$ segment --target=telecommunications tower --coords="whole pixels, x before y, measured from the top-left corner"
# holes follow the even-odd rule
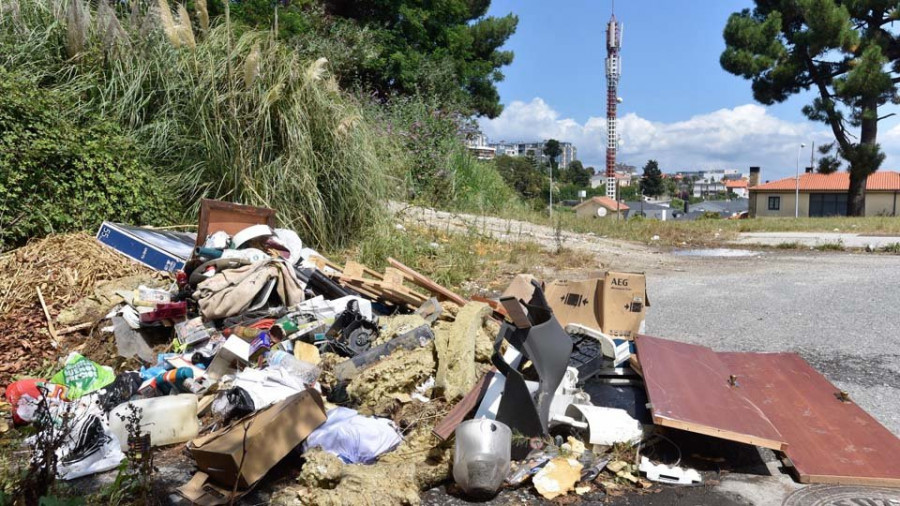
[[[619,100],[617,91],[621,68],[619,53],[622,40],[622,24],[618,23],[613,12],[607,27],[607,54],[606,65],[607,87],[607,133],[606,174],[607,178],[606,191],[606,196],[616,201],[616,178],[615,174],[616,162],[616,153],[618,145],[617,118],[617,104]]]

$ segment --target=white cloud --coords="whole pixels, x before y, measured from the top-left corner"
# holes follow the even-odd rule
[[[762,166],[763,180],[773,180],[794,174],[799,144],[806,142],[807,146],[801,153],[800,166],[809,165],[810,141],[815,141],[817,146],[831,141],[830,132],[821,125],[808,122],[789,122],[771,115],[765,107],[754,103],[694,116],[686,120],[670,123],[654,122],[630,113],[620,117],[619,126],[621,141],[618,159],[640,167],[649,159],[657,159],[665,171],[720,168],[736,168],[746,171],[749,166]],[[551,138],[572,142],[577,146],[580,160],[601,170],[605,160],[606,130],[606,117],[591,117],[583,125],[570,118],[563,118],[540,97],[529,102],[513,101],[498,118],[480,120],[482,131],[493,140],[537,140]],[[896,165],[900,158],[900,124],[882,134],[880,141],[889,156],[883,168],[887,170],[900,170]]]

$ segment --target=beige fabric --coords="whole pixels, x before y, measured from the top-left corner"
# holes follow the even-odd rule
[[[304,301],[303,288],[290,266],[281,259],[269,259],[233,269],[227,269],[200,283],[193,296],[198,302],[202,316],[208,319],[219,319],[241,314],[250,306],[254,298],[271,278],[277,279],[276,292],[287,307]]]

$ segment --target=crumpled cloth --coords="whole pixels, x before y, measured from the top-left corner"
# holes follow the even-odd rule
[[[311,433],[303,443],[303,450],[318,447],[339,457],[344,463],[353,464],[358,463],[369,464],[374,463],[377,457],[397,447],[403,439],[390,419],[361,416],[353,409],[337,407],[328,411],[326,422]]]
[[[219,319],[241,314],[248,309],[257,295],[266,285],[270,279],[278,279],[275,290],[285,306],[291,306],[304,301],[303,287],[290,265],[282,259],[272,258],[236,268],[223,270],[209,279],[199,283],[193,297],[198,303],[202,316],[207,319]]]

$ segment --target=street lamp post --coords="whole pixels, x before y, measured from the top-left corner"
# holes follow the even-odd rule
[[[805,147],[805,143],[801,143],[798,148],[797,154],[796,171],[795,188],[796,186],[795,195],[795,218],[799,218],[799,179],[800,175],[799,170],[799,166],[801,150]]]

